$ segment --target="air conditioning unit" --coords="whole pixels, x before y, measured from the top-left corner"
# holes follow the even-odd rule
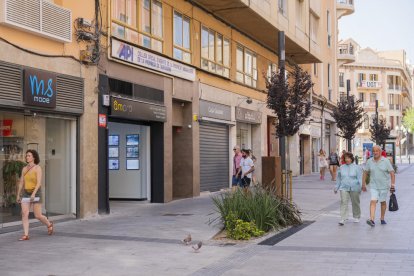
[[[72,42],[72,14],[71,10],[63,8],[46,0],[0,0],[0,24],[7,25],[10,27],[16,28],[62,42]]]

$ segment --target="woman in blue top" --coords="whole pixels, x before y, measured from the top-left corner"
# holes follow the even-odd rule
[[[345,222],[348,218],[348,202],[350,197],[351,199],[354,222],[359,222],[361,214],[360,205],[360,198],[362,183],[362,171],[360,167],[354,163],[354,157],[352,153],[348,152],[344,153],[345,164],[340,167],[337,175],[336,184],[334,191],[336,194],[339,189],[341,200],[341,205],[340,209],[341,219],[339,225],[343,226]]]

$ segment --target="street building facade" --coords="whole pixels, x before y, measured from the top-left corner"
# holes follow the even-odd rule
[[[20,211],[16,202],[17,185],[20,172],[19,162],[25,162],[25,151],[31,148],[39,152],[43,174],[41,187],[43,212],[53,219],[57,218],[78,217],[88,215],[97,203],[96,193],[94,189],[97,170],[96,157],[97,124],[96,119],[97,104],[96,89],[96,67],[83,65],[80,52],[88,48],[91,43],[82,41],[75,33],[77,18],[86,18],[93,20],[95,16],[95,6],[93,2],[83,3],[76,1],[17,1],[9,0],[0,2],[0,94],[0,166],[2,173],[0,180],[0,227],[12,225],[21,220]]]
[[[365,149],[371,149],[374,143],[371,139],[371,135],[369,130],[377,111],[380,119],[384,119],[391,131],[390,136],[396,146],[395,150],[391,145],[385,147],[389,156],[393,150],[399,156],[401,151],[406,149],[408,132],[404,131],[402,124],[402,120],[405,110],[412,106],[412,73],[411,66],[407,61],[405,50],[387,51],[376,51],[370,48],[362,48],[352,38],[339,42],[339,50],[345,52],[349,50],[349,54],[354,56],[355,61],[340,66],[339,71],[339,97],[346,97],[346,89],[347,81],[350,80],[350,93],[360,100],[366,114],[364,116],[364,123],[358,131],[352,144],[352,148],[355,155],[362,157]],[[378,101],[378,106],[376,110],[376,101]],[[344,142],[341,148],[345,148]]]

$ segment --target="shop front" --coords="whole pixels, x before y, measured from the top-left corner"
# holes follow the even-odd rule
[[[229,127],[235,125],[231,120],[231,107],[226,105],[216,103],[203,100],[200,100],[200,178],[200,191],[218,191],[229,187],[230,183],[230,174],[229,169],[230,160]]]
[[[235,107],[236,129],[237,129],[236,134],[237,138],[236,140],[238,145],[240,145],[241,149],[250,149],[254,155],[254,152],[257,147],[254,143],[256,139],[254,137],[260,136],[260,126],[262,117],[262,113],[257,111],[247,109],[239,107]],[[256,155],[260,154],[259,151]]]
[[[79,216],[78,191],[78,157],[79,118],[83,113],[84,79],[57,73],[0,61],[0,167],[2,171],[2,177],[0,177],[0,198],[1,204],[0,215],[2,227],[13,225],[13,222],[21,220],[19,206],[16,202],[17,187],[18,179],[15,175],[20,173],[21,167],[25,165],[25,153],[29,148],[38,151],[43,175],[41,190],[43,201],[43,213],[52,218],[73,217]]]

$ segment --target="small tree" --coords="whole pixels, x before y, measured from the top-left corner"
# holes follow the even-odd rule
[[[273,74],[270,81],[267,85],[268,92],[267,103],[268,108],[272,109],[277,116],[276,124],[276,137],[291,136],[297,133],[299,129],[311,112],[311,105],[309,96],[309,92],[313,85],[311,77],[308,73],[298,66],[295,66],[293,72],[289,73],[286,82],[284,71],[279,71]]]
[[[379,119],[375,117],[370,125],[371,140],[375,142],[378,145],[383,145],[388,138],[390,133],[390,129],[386,126],[386,121],[383,119]]]
[[[406,129],[411,133],[413,133],[414,131],[414,108],[411,108],[406,111],[404,116],[403,119],[403,124]]]
[[[363,119],[364,112],[363,108],[359,105],[361,101],[357,100],[356,102],[354,95],[347,97],[341,97],[337,104],[337,106],[333,108],[333,116],[337,124],[337,126],[340,130],[337,135],[350,141],[354,138],[358,128],[360,128],[363,122],[362,117]]]

